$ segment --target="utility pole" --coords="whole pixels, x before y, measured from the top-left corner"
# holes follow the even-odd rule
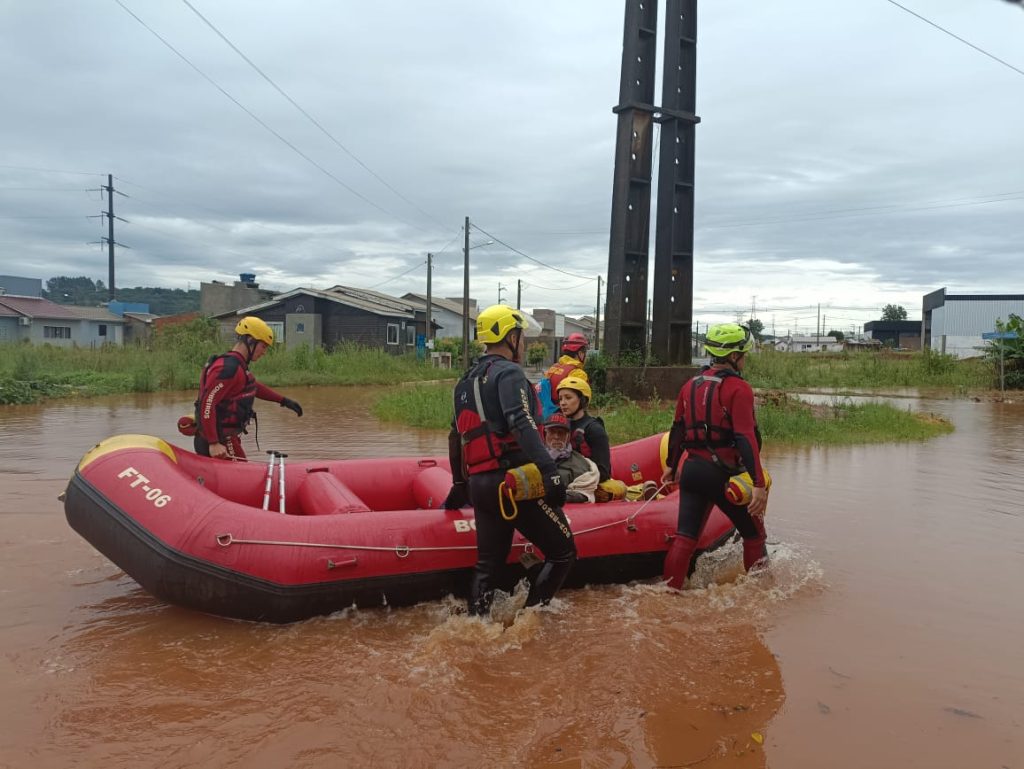
[[[97,216],[92,216],[88,218],[99,218],[106,217],[108,221],[108,235],[93,243],[106,243],[108,247],[108,301],[115,301],[115,245],[124,248],[130,248],[115,241],[114,232],[114,220],[117,219],[128,224],[128,220],[114,215],[113,197],[115,193],[124,197],[129,197],[113,188],[113,175],[108,173],[108,185],[100,187],[100,191],[106,191],[108,196],[108,209]]]
[[[517,292],[516,309],[520,310],[521,308],[522,280],[517,278]]]
[[[821,308],[819,303],[817,307],[816,343],[816,347],[820,348],[821,318]]]
[[[600,350],[603,349],[601,345],[600,329],[601,319],[601,296],[602,276],[598,274],[597,279],[596,319],[595,329],[594,347]]]
[[[502,292],[508,288],[499,282],[498,285],[498,299],[497,303],[502,305]]]
[[[112,174],[108,174],[108,184],[106,188],[108,195],[108,209],[107,213],[108,225],[108,235],[107,239],[108,247],[108,283],[109,301],[114,301],[115,297],[115,252],[114,229],[114,216],[113,197],[114,191],[112,178]]]
[[[426,319],[426,338],[428,342],[434,338],[432,326],[432,254],[428,252],[427,257],[427,296]]]
[[[470,219],[466,215],[464,223],[464,285],[463,308],[463,348],[462,352],[463,362],[463,366],[468,369],[470,361],[469,358],[469,296],[470,284],[469,259]]]

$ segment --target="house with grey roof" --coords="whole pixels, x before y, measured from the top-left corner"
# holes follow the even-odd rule
[[[213,316],[220,322],[224,337],[231,338],[239,318],[250,315],[261,318],[275,331],[275,343],[306,344],[330,348],[348,342],[381,349],[393,354],[415,351],[418,336],[425,335],[426,323],[425,305],[372,290],[337,285],[329,289],[297,288],[278,295],[268,301]]]

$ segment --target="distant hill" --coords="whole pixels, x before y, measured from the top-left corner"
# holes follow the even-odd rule
[[[117,288],[116,295],[117,300],[129,303],[144,303],[149,304],[151,312],[157,315],[172,315],[180,313],[198,311],[200,307],[200,292],[196,290],[171,289],[155,287],[134,287],[132,288]],[[94,306],[108,302],[108,292],[103,280],[94,281],[86,276],[76,277],[61,276],[47,280],[43,295],[56,303],[86,306]]]

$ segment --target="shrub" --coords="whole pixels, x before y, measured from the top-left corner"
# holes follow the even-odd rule
[[[540,366],[546,361],[549,355],[549,348],[544,342],[535,342],[530,344],[527,350],[527,363],[531,366]]]

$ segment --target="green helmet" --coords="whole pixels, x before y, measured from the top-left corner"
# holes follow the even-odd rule
[[[714,357],[723,358],[734,352],[746,353],[753,348],[753,338],[749,329],[736,323],[725,323],[712,326],[707,331],[704,347],[708,354]]]

